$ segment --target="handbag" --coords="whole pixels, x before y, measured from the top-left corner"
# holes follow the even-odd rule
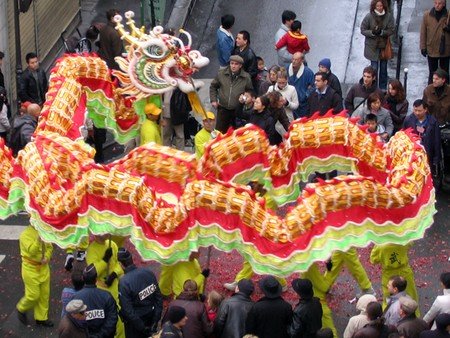
[[[380,50],[380,60],[389,60],[393,58],[393,53],[391,41],[390,37],[388,35],[386,42],[385,48]]]

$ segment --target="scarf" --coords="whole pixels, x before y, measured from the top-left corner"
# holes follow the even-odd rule
[[[384,11],[384,8],[382,12],[380,12],[375,9],[374,12],[377,16],[382,16],[386,14],[385,9]]]

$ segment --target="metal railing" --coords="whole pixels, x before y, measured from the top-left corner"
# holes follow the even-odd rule
[[[397,45],[398,49],[397,49],[396,72],[396,79],[400,81],[400,75],[402,66],[403,42],[403,35],[399,34],[400,29],[400,25],[402,10],[403,0],[396,0],[397,10],[396,14],[395,27],[395,42]],[[406,93],[407,83],[407,76],[408,70],[406,67],[404,70],[404,87]]]

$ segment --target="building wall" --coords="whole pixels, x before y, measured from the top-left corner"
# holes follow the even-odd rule
[[[33,1],[27,13],[19,13],[20,29],[22,69],[26,67],[25,57],[28,52],[36,52],[41,62],[41,66],[47,71],[51,66],[55,58],[59,53],[62,47],[61,34],[65,31],[71,32],[80,21],[80,0],[41,0],[37,1]],[[14,9],[13,1],[1,0],[0,2],[6,2],[6,11],[1,11],[7,13],[7,39],[8,43],[6,48],[9,58],[8,69],[9,67],[9,86],[12,102],[16,102],[16,83],[15,79],[16,59],[16,44],[14,24]]]

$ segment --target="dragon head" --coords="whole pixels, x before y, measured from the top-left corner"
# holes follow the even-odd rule
[[[180,38],[164,33],[163,27],[157,26],[150,30],[148,34],[136,27],[133,19],[134,13],[130,11],[125,13],[130,32],[125,31],[120,14],[115,16],[116,28],[121,36],[128,44],[126,57],[116,57],[115,59],[122,71],[113,71],[114,75],[118,78],[122,85],[121,94],[135,96],[138,100],[155,94],[161,94],[173,90],[174,86],[186,93],[194,91],[198,87],[202,85],[201,81],[192,80],[192,74],[200,68],[205,66],[209,63],[209,59],[196,50],[191,50],[192,39],[188,32],[181,30],[179,32],[187,37],[188,42],[186,46]]]

